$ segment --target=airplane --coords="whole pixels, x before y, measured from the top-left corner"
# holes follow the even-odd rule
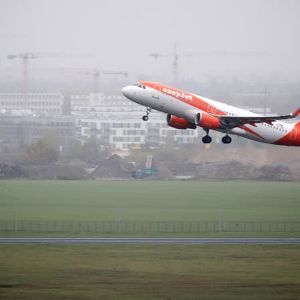
[[[167,113],[167,124],[171,127],[178,129],[195,129],[198,127],[202,127],[206,133],[202,139],[203,144],[208,144],[212,142],[212,137],[208,134],[211,129],[225,134],[222,139],[223,144],[230,144],[232,140],[231,135],[239,136],[256,141],[270,144],[292,146],[300,146],[300,120],[289,123],[280,121],[283,120],[297,118],[300,114],[300,108],[293,113],[285,115],[264,115],[258,114],[229,105],[172,87],[167,86],[156,82],[145,81],[141,81],[136,84],[127,86],[122,89],[122,94],[130,100],[146,107],[146,114],[141,118],[147,122],[152,109],[162,112]]]

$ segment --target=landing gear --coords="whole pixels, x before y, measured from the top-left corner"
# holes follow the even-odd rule
[[[202,138],[202,142],[205,144],[208,144],[212,142],[212,138],[208,135],[207,135]]]
[[[212,139],[209,135],[209,129],[204,129],[206,133],[206,134],[202,139],[202,141],[204,144],[208,144],[212,142]]]
[[[151,113],[151,109],[152,108],[148,107],[146,109],[146,116],[145,114],[142,118],[143,121],[148,121],[150,113]]]
[[[222,142],[225,144],[230,144],[232,140],[230,136],[226,135],[222,138]]]

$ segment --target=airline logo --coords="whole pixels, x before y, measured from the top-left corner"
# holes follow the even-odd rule
[[[178,91],[174,90],[164,87],[163,86],[162,92],[168,95],[175,96],[177,98],[181,99],[190,100],[190,101],[192,100],[192,96],[185,93],[181,91]]]
[[[182,101],[186,103],[188,102],[193,106],[203,111],[210,113],[212,113],[212,111],[209,111],[209,106],[212,110],[213,107],[213,112],[215,114],[224,115],[224,113],[220,110],[215,107],[210,106],[210,105],[200,98],[186,92],[176,89],[161,85],[161,84],[157,83],[142,81],[141,82],[141,83],[160,92],[173,97]]]

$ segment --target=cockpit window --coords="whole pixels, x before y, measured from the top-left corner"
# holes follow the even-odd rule
[[[137,83],[135,84],[132,85],[139,87],[140,88],[146,89],[146,86],[139,83]]]

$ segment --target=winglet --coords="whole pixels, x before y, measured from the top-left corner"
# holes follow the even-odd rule
[[[292,114],[293,117],[297,117],[300,113],[300,108],[298,109],[294,112]]]

